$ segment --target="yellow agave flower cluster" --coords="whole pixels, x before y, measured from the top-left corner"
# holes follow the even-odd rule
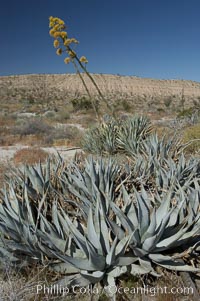
[[[71,59],[75,58],[76,57],[77,59],[76,52],[73,50],[72,50],[70,46],[72,43],[76,44],[80,43],[74,38],[68,38],[68,35],[66,31],[63,30],[67,28],[66,27],[65,23],[62,19],[55,17],[51,17],[53,16],[49,17],[49,27],[51,28],[49,32],[50,36],[51,36],[54,38],[54,42],[53,44],[56,49],[57,47],[56,54],[59,55],[60,55],[65,51],[67,52],[69,56],[64,59],[64,61],[66,64],[70,63]],[[88,61],[85,56],[83,56],[78,60],[83,63],[88,63]],[[63,44],[65,46],[65,50],[64,51],[61,47],[59,46]]]

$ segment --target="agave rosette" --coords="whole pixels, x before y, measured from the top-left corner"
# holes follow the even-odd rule
[[[134,255],[145,260],[150,264],[154,263],[173,270],[196,270],[191,267],[177,261],[175,259],[192,250],[196,247],[200,237],[200,223],[199,200],[199,194],[198,190],[192,189],[188,195],[182,192],[176,193],[171,187],[170,191],[160,196],[158,192],[150,198],[143,188],[141,193],[135,192],[134,200],[132,200],[126,190],[123,187],[123,207],[119,208],[114,202],[110,205],[115,214],[115,219],[109,222],[113,232],[121,239],[127,234],[132,236],[129,245],[132,250]]]

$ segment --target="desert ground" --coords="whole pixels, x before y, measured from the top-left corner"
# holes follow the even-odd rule
[[[98,122],[93,109],[93,102],[98,105],[99,114],[104,121],[109,117],[110,112],[98,96],[94,88],[89,81],[85,78],[92,95],[92,100],[88,98],[78,76],[74,74],[31,74],[29,75],[1,76],[0,81],[0,188],[2,188],[11,170],[26,165],[33,165],[39,162],[45,163],[48,156],[55,156],[59,153],[66,163],[73,161],[76,157],[80,156],[80,160],[90,154],[90,149],[84,149],[83,139],[88,131],[98,126]],[[162,80],[141,78],[134,76],[111,75],[105,74],[92,74],[102,93],[113,109],[118,118],[123,121],[132,116],[147,116],[151,123],[151,129],[161,140],[164,136],[171,137],[175,133],[185,146],[184,151],[186,158],[200,158],[200,83],[191,81],[179,80]],[[4,268],[0,274],[0,301],[15,301],[21,293],[21,288],[27,289],[37,282],[43,281],[43,270],[40,266],[29,270],[24,273],[13,271],[10,267]],[[144,282],[162,286],[167,282],[169,286],[184,286],[183,280],[177,272],[164,270],[161,279],[156,283],[154,278],[144,276],[128,279],[124,278],[118,283],[127,286],[143,285]],[[190,295],[174,295],[170,294],[163,296],[138,296],[133,299],[139,301],[175,301],[192,300]],[[61,300],[87,300],[88,296],[71,296]],[[39,299],[32,297],[32,299],[19,299],[24,301],[43,300],[57,300],[40,295]],[[45,279],[56,279],[57,275],[51,275],[47,272]],[[103,294],[101,299],[96,299],[94,295],[91,300],[108,300]],[[129,301],[132,296],[123,296],[123,300]],[[128,155],[121,158],[129,163]],[[11,290],[13,296],[8,297]]]

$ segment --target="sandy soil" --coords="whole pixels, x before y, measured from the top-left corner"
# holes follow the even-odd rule
[[[41,147],[41,149],[42,149],[50,154],[54,154],[56,155],[58,151],[59,153],[64,159],[69,160],[73,158],[76,152],[80,151],[80,148],[76,147],[72,148],[66,148],[66,146],[60,146],[58,147]],[[24,148],[28,148],[28,146],[20,144],[19,144],[12,146],[0,147],[0,162],[7,162],[11,161],[17,151]]]

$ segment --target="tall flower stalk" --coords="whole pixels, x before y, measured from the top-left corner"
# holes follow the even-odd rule
[[[67,64],[71,62],[80,78],[88,95],[96,115],[97,119],[100,120],[99,111],[98,112],[98,107],[93,99],[85,81],[80,70],[82,70],[88,77],[91,81],[97,91],[99,96],[103,100],[111,114],[112,114],[115,118],[114,113],[112,106],[111,106],[103,95],[96,82],[89,72],[88,71],[85,65],[89,62],[85,56],[81,56],[80,59],[77,54],[73,48],[73,45],[80,43],[74,38],[69,38],[67,33],[66,28],[65,22],[61,19],[56,17],[52,17],[49,17],[49,25],[50,29],[49,33],[54,39],[54,44],[53,42],[54,47],[58,50],[56,50],[57,55],[63,55],[61,54],[66,53],[69,55],[63,61]]]

